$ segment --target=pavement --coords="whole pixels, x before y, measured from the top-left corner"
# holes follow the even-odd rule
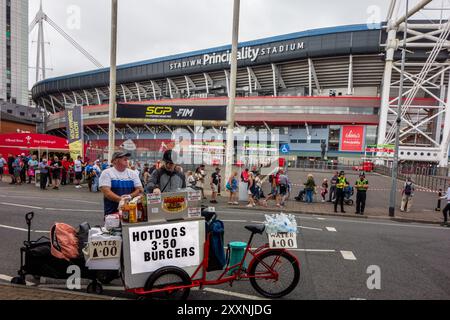
[[[298,238],[299,248],[295,253],[303,267],[301,288],[292,294],[289,299],[347,299],[351,298],[384,299],[450,298],[450,275],[447,270],[449,255],[448,228],[434,226],[442,221],[442,214],[431,209],[436,202],[436,194],[423,190],[417,190],[413,210],[408,213],[397,210],[394,219],[388,216],[387,211],[389,178],[377,175],[368,175],[370,186],[367,207],[364,217],[353,213],[354,206],[346,206],[346,214],[334,214],[332,204],[317,202],[310,204],[289,201],[282,211],[295,214],[302,235]],[[0,182],[0,281],[0,300],[55,300],[59,299],[78,300],[109,300],[135,298],[119,294],[121,283],[113,284],[115,291],[101,296],[89,294],[78,291],[59,290],[43,285],[17,286],[8,284],[10,278],[16,274],[19,261],[18,248],[26,235],[23,214],[35,210],[36,216],[33,222],[33,236],[47,235],[50,226],[56,221],[64,222],[76,226],[83,221],[89,221],[90,225],[102,224],[102,194],[88,192],[87,188],[75,189],[73,185],[63,186],[58,190],[42,191],[32,185],[11,186],[6,182]],[[246,201],[236,205],[228,205],[226,195],[222,194],[215,206],[226,225],[225,242],[248,238],[248,234],[241,226],[246,223],[264,222],[264,214],[281,212],[272,201],[268,207],[246,208]],[[190,299],[198,300],[217,299],[259,299],[247,284],[236,283],[232,288],[226,285],[191,293]],[[384,277],[390,280],[389,284],[383,283],[385,289],[382,294],[364,289],[367,276],[366,267],[374,263],[382,268]],[[289,175],[294,184],[293,197],[301,187],[300,183],[308,173],[290,171]],[[316,183],[329,174],[315,173]],[[209,204],[210,193],[207,189],[205,203]],[[348,179],[352,181],[358,176],[349,174]],[[333,265],[333,273],[325,271]],[[65,287],[60,282],[54,286]]]

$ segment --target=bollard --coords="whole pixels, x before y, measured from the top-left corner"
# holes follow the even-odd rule
[[[439,189],[438,195],[438,199],[437,208],[436,206],[435,211],[440,211],[441,209],[441,201],[442,193],[442,189]]]

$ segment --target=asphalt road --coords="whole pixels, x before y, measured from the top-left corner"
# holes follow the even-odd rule
[[[298,249],[292,251],[301,263],[301,280],[294,292],[284,298],[291,300],[314,299],[450,299],[450,228],[421,224],[408,224],[376,219],[356,219],[335,217],[304,215],[295,215],[299,226]],[[102,199],[100,194],[88,193],[85,189],[77,190],[70,186],[58,191],[50,190],[43,192],[29,188],[0,184],[0,281],[7,281],[10,277],[15,275],[19,266],[19,248],[27,236],[24,214],[29,211],[35,211],[32,237],[36,238],[46,234],[54,222],[64,222],[76,226],[87,220],[92,226],[102,223]],[[247,224],[261,223],[265,220],[263,212],[225,209],[219,212],[219,218],[225,222],[225,242],[234,241],[248,241],[249,233],[243,228]],[[232,288],[228,284],[191,291],[190,299],[195,300],[220,299],[261,299],[247,281],[233,283]],[[380,289],[368,289],[367,282],[374,268],[380,270]],[[126,297],[132,296],[123,294],[120,281],[116,281],[106,288],[105,294]],[[57,287],[65,283],[46,279],[44,286]],[[256,247],[266,240],[263,236],[256,236],[252,246]]]

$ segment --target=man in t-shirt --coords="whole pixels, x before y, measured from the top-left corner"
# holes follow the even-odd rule
[[[81,158],[81,156],[78,156],[76,160],[74,162],[75,183],[75,188],[81,188],[80,182],[82,178],[83,166],[83,162]]]
[[[112,166],[102,172],[99,181],[99,186],[104,196],[104,214],[106,215],[118,212],[118,207],[119,203],[124,196],[136,197],[144,191],[139,177],[135,172],[128,168],[128,158],[130,157],[130,153],[120,152],[115,152],[112,157]]]
[[[56,155],[51,165],[52,173],[53,189],[59,190],[60,179],[61,179],[62,164],[58,157]]]
[[[216,167],[215,171],[211,176],[211,186],[212,194],[210,202],[213,203],[217,203],[217,195],[220,182],[220,168],[218,167]]]
[[[68,161],[67,156],[63,156],[63,158],[61,162],[62,166],[62,172],[61,181],[61,185],[66,185],[67,183],[67,179],[69,171],[70,166],[70,162]]]

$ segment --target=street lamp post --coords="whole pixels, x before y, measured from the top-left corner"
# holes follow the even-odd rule
[[[399,155],[399,141],[401,120],[403,87],[404,77],[405,58],[406,50],[407,26],[408,4],[408,0],[406,2],[406,15],[403,39],[402,57],[401,64],[400,82],[399,91],[399,95],[397,112],[396,123],[395,148],[392,170],[392,179],[390,196],[389,211],[389,216],[393,217],[395,214],[396,199],[397,185],[398,163]]]
[[[237,72],[237,54],[238,44],[239,22],[240,0],[234,0],[233,9],[232,43],[231,60],[231,67],[229,100],[227,112],[227,118],[228,126],[227,124],[226,145],[226,151],[225,180],[226,182],[232,173],[232,169],[234,149],[234,133],[235,111],[236,84]]]
[[[110,84],[109,107],[109,121],[108,144],[108,162],[111,163],[112,155],[114,151],[115,143],[115,124],[112,122],[116,115],[116,65],[117,43],[117,22],[118,0],[112,0],[111,3],[112,7],[111,12],[111,41],[110,64]]]

